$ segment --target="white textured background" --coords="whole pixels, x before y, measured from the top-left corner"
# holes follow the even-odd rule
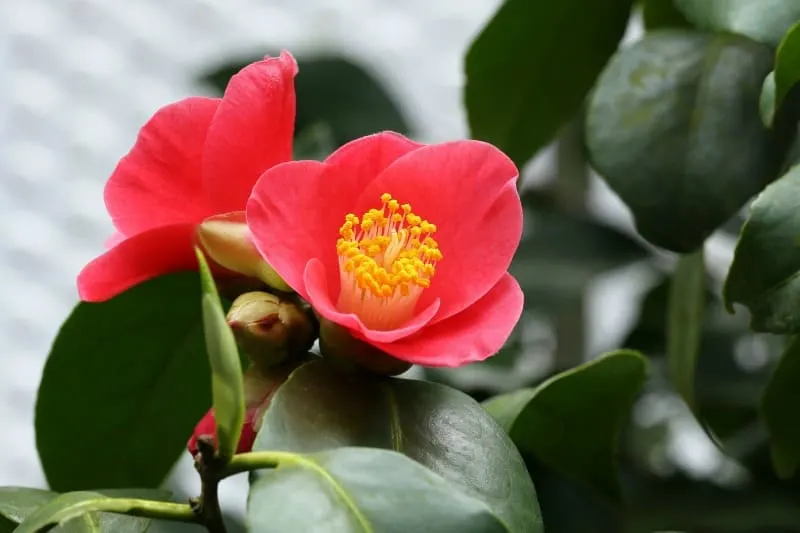
[[[131,147],[140,126],[161,105],[204,91],[195,81],[199,73],[237,53],[251,53],[281,47],[300,54],[321,49],[342,50],[374,70],[399,98],[422,140],[435,141],[467,136],[461,102],[462,58],[468,44],[496,8],[499,0],[343,0],[335,3],[328,0],[138,0],[131,2],[104,0],[27,0],[0,4],[0,176],[0,302],[0,349],[3,370],[0,376],[0,485],[45,486],[35,450],[32,419],[35,392],[47,351],[57,329],[76,302],[75,276],[83,265],[103,250],[102,243],[112,229],[101,198],[104,183],[119,158]],[[612,329],[625,328],[631,291],[610,278],[596,288],[593,302],[601,302],[603,313],[592,313],[590,341]],[[595,195],[595,204],[625,224],[628,215],[602,187]],[[225,488],[237,507],[244,506],[243,478],[229,483]],[[190,484],[194,473],[186,460],[177,469],[176,480]],[[690,441],[690,448],[702,447],[703,439]],[[704,450],[701,463],[708,464],[710,457]],[[634,27],[629,38],[641,32]]]

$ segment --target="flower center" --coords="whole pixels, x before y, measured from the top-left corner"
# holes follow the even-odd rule
[[[383,203],[382,209],[371,209],[360,218],[351,213],[346,215],[345,220],[339,231],[341,237],[337,240],[341,289],[337,306],[340,312],[357,314],[367,327],[377,330],[388,330],[398,327],[412,317],[417,302],[424,289],[429,288],[437,263],[443,258],[438,243],[431,237],[436,231],[436,226],[414,214],[409,204],[401,204],[386,193],[380,196]]]

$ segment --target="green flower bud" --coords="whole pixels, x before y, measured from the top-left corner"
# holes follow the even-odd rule
[[[316,334],[314,324],[311,317],[293,301],[265,292],[255,291],[240,295],[233,303],[227,315],[228,324],[233,331],[240,349],[253,363],[263,368],[268,368],[286,359],[289,355],[306,353],[313,344]]]
[[[251,240],[250,233],[245,221],[244,212],[234,212],[208,218],[197,227],[197,237],[207,255],[216,263],[224,268],[248,277],[257,278],[270,287],[283,292],[293,291],[261,256]]]
[[[324,318],[320,318],[320,350],[323,356],[339,366],[352,369],[363,369],[380,375],[396,375],[407,371],[412,365],[407,362],[397,359],[366,342],[352,336],[347,329]]]

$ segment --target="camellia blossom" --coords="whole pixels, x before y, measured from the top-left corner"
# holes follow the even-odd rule
[[[522,234],[522,208],[516,185],[519,172],[511,160],[495,147],[479,141],[462,141],[423,146],[398,134],[386,132],[349,142],[322,162],[300,161],[280,164],[265,172],[254,188],[246,210],[247,222],[258,250],[278,274],[324,318],[349,330],[352,335],[403,361],[428,366],[456,366],[485,359],[500,350],[522,313],[523,297],[519,285],[507,271]]]
[[[264,171],[274,165],[291,159],[295,112],[294,79],[298,65],[289,53],[283,52],[279,58],[270,58],[248,65],[232,78],[222,98],[189,98],[160,109],[143,127],[132,150],[120,161],[105,187],[105,202],[117,232],[107,243],[108,251],[88,264],[77,278],[80,297],[87,301],[103,301],[153,277],[172,272],[198,269],[193,247],[197,226],[205,221],[223,220],[244,222],[244,209],[254,184]]]

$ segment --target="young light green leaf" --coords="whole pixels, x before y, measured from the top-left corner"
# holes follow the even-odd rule
[[[800,403],[800,337],[795,337],[788,345],[774,371],[764,391],[761,408],[761,412],[770,434],[770,447],[774,471],[782,478],[792,478],[800,465],[800,426],[797,422],[797,407]]]
[[[618,434],[647,375],[648,367],[646,359],[638,352],[622,350],[610,353],[551,378],[536,388],[523,389],[487,400],[483,406],[509,434],[523,454],[530,454],[546,465],[615,499],[621,498],[615,460]]]
[[[703,248],[697,251],[680,257],[672,278],[670,289],[667,331],[667,350],[669,374],[674,387],[690,408],[694,410],[695,406],[694,395],[696,362],[699,355],[705,309],[706,275]]]
[[[216,426],[218,453],[223,460],[228,460],[236,451],[245,419],[245,399],[241,364],[235,338],[229,326],[210,269],[200,248],[195,248],[199,264],[202,289],[202,302],[203,320],[207,351],[211,368],[213,408]]]
[[[772,68],[773,54],[769,47],[735,35],[717,35],[685,30],[660,30],[648,34],[640,41],[620,51],[609,63],[599,80],[590,100],[587,115],[586,140],[592,164],[633,212],[639,233],[654,244],[681,253],[688,253],[697,249],[711,233],[739,210],[750,197],[779,174],[784,154],[782,146],[762,123],[758,110],[758,101],[763,80]]]
[[[800,202],[800,166],[795,166],[785,175],[767,187],[752,203],[748,220],[742,229],[723,291],[726,306],[732,313],[735,302],[745,305],[751,312],[751,327],[754,331],[781,334],[792,334],[800,332],[800,314],[796,303],[800,300],[800,249],[797,236],[800,225],[800,210],[796,209]]]
[[[767,127],[773,126],[776,108],[775,93],[775,75],[774,71],[768,74],[764,80],[759,100],[759,110],[763,124]]]
[[[472,45],[466,56],[466,83],[464,95],[472,137],[490,142],[503,150],[520,166],[555,136],[561,126],[577,113],[598,74],[617,47],[627,26],[632,0],[609,0],[602,2],[587,2],[583,0],[538,1],[522,0],[506,0]]]
[[[440,475],[461,492],[485,503],[494,515],[508,525],[509,530],[521,533],[542,533],[542,524],[534,488],[521,457],[509,438],[477,402],[455,389],[427,382],[337,371],[323,359],[298,367],[272,397],[254,445],[253,450],[288,451],[299,453],[314,453],[350,446],[383,448],[401,452]],[[368,476],[391,484],[393,476],[383,478],[373,473]],[[411,504],[418,501],[409,495]]]
[[[685,15],[687,19],[700,28],[721,32],[737,33],[768,45],[777,46],[790,26],[800,19],[800,3],[795,0],[674,0],[676,7]]]
[[[309,455],[292,454],[275,469],[263,471],[252,484],[248,500],[247,523],[249,531],[324,531],[328,533],[428,532],[442,533],[509,533],[523,530],[506,523],[483,501],[413,460],[393,451],[361,447],[344,447]]]
[[[211,404],[209,386],[210,374],[206,357],[202,357],[203,341],[198,274],[193,272],[168,275],[145,282],[106,302],[78,304],[59,332],[46,363],[38,392],[35,423],[38,452],[50,487],[58,491],[90,489],[98,487],[159,486],[183,451],[194,426]]]

